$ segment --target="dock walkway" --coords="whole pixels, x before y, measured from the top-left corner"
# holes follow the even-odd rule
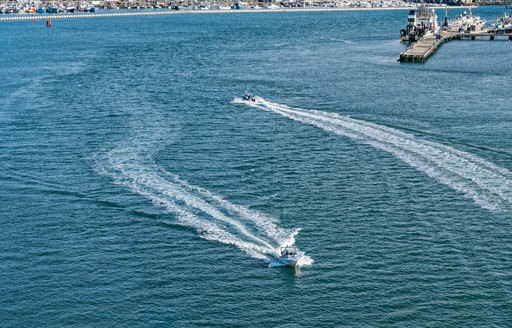
[[[400,55],[399,62],[410,62],[423,63],[444,43],[451,40],[457,38],[460,33],[448,32],[444,32],[441,34],[441,38],[436,38],[436,35],[432,34],[427,35],[423,37],[418,41],[413,44],[403,52]]]
[[[426,62],[431,55],[444,43],[453,40],[469,39],[473,40],[485,38],[489,38],[489,40],[493,40],[498,37],[505,37],[512,41],[512,31],[499,31],[497,32],[486,29],[478,32],[457,32],[443,31],[440,38],[436,38],[435,34],[429,34],[423,37],[418,41],[414,43],[408,48],[400,54],[399,62],[405,62],[422,63]]]

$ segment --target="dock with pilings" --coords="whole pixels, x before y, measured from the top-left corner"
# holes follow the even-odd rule
[[[440,34],[436,36],[435,34],[429,34],[424,36],[418,41],[414,43],[400,54],[399,62],[421,63],[425,63],[437,50],[441,45],[449,41],[456,40],[474,40],[478,39],[483,40],[488,40],[503,39],[512,41],[512,30],[508,29],[503,29],[499,30],[495,29],[484,29],[477,32],[456,32],[444,31]]]

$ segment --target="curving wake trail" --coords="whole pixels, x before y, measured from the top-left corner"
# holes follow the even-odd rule
[[[94,164],[96,171],[103,175],[111,177],[115,183],[127,187],[132,191],[149,199],[156,205],[175,215],[178,223],[196,229],[203,238],[235,246],[253,257],[267,260],[274,257],[278,256],[279,247],[295,243],[294,238],[301,229],[286,229],[279,227],[277,219],[250,209],[244,206],[232,203],[220,196],[200,187],[192,185],[178,176],[165,170],[154,163],[152,155],[145,152],[149,145],[154,145],[154,140],[145,136],[139,136],[120,144],[112,150],[99,153],[94,156]],[[313,263],[308,256],[309,261],[305,264]]]
[[[499,167],[488,161],[473,154],[434,142],[420,139],[411,134],[395,129],[333,113],[295,108],[280,104],[267,101],[262,98],[256,97],[256,102],[246,101],[236,98],[233,103],[242,103],[260,109],[274,112],[296,121],[316,126],[334,134],[341,135],[385,151],[393,155],[411,166],[453,189],[464,194],[481,207],[493,211],[498,211],[512,208],[512,172],[504,168]]]

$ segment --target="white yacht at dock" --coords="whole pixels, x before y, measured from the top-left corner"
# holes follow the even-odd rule
[[[486,21],[480,18],[480,16],[473,15],[471,6],[469,9],[469,14],[465,11],[456,18],[452,20],[448,21],[448,29],[452,31],[469,33],[470,32],[477,32],[481,31],[483,26],[485,25]]]

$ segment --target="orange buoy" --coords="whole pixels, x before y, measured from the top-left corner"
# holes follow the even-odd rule
[[[49,18],[46,23],[47,28],[48,27],[51,27],[52,21],[51,23],[51,18]]]

